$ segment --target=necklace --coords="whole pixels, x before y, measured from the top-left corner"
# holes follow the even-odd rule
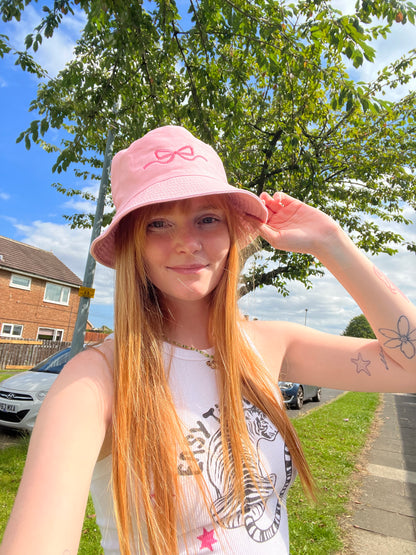
[[[214,356],[203,350],[177,342],[173,340],[168,341],[168,342],[178,347],[188,350],[197,352],[201,354],[208,359],[206,362],[207,366],[208,366],[212,369],[216,369],[217,367],[216,362],[214,358]]]

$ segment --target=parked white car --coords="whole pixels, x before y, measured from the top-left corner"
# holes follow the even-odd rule
[[[70,348],[68,347],[44,360],[29,371],[20,373],[1,382],[0,383],[0,426],[19,430],[30,431],[32,430],[41,405],[47,393],[60,372],[69,359],[70,352]]]

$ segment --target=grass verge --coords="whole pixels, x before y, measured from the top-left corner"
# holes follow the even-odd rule
[[[0,371],[0,382],[14,375],[15,375],[15,373],[11,373],[6,371]]]
[[[379,402],[379,394],[350,392],[330,403],[302,417],[295,419],[293,423],[301,439],[305,453],[318,487],[316,505],[308,501],[298,479],[290,491],[287,506],[288,506],[291,548],[291,553],[314,555],[335,553],[343,548],[342,535],[338,517],[344,514],[354,486],[352,475],[359,455],[365,445]]]
[[[16,445],[0,450],[0,542],[4,532],[14,501],[20,481],[24,466],[30,436],[22,437]],[[103,551],[100,545],[101,535],[95,519],[94,509],[91,498],[89,498],[86,510],[79,548],[78,555],[102,555]]]
[[[17,369],[19,370],[13,369],[4,370],[0,369],[0,382],[19,373],[23,371],[24,370]]]
[[[342,549],[342,532],[337,518],[345,513],[353,485],[351,478],[359,454],[365,444],[379,401],[379,395],[368,393],[348,393],[329,404],[323,406],[302,417],[296,418],[294,424],[302,441],[305,452],[318,486],[318,501],[316,505],[308,502],[297,480],[290,492],[288,502],[289,522],[291,538],[291,553],[314,555],[330,554]],[[18,445],[0,450],[0,538],[2,537],[10,514],[23,469],[28,445],[28,438],[22,438]],[[100,533],[96,523],[92,502],[89,498],[78,554],[83,555],[99,555],[103,553],[100,544]]]

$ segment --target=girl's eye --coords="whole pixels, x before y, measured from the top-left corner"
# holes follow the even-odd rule
[[[152,231],[161,230],[168,228],[168,222],[167,222],[163,220],[155,220],[153,221],[148,223],[147,228],[148,231]]]
[[[199,221],[200,224],[212,224],[221,221],[219,217],[218,216],[214,216],[209,215],[202,217]]]

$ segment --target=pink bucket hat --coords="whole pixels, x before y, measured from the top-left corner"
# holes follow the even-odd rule
[[[131,212],[141,207],[153,204],[217,194],[228,194],[231,201],[241,213],[253,216],[261,222],[267,221],[267,211],[261,200],[251,192],[229,185],[221,159],[211,147],[196,138],[184,128],[176,126],[165,126],[151,131],[114,156],[111,169],[112,195],[116,213],[111,223],[91,245],[91,253],[97,261],[111,268],[115,268],[115,240],[116,230],[122,218]]]

